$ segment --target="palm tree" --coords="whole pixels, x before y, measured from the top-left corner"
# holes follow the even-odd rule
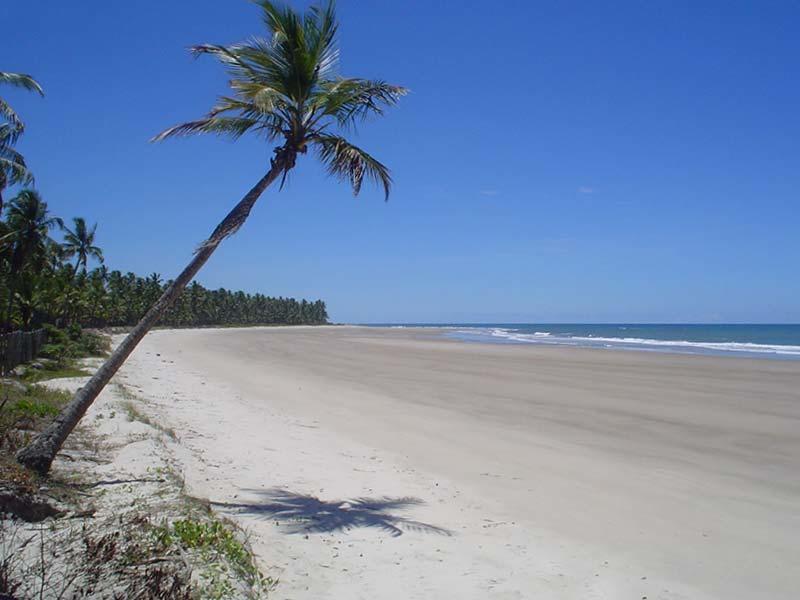
[[[3,207],[3,200],[2,193],[5,188],[15,184],[29,185],[33,182],[33,178],[26,165],[23,157],[12,148],[24,130],[24,124],[11,106],[0,96],[0,117],[3,121],[0,125],[0,213]],[[44,95],[41,87],[30,75],[5,72],[0,72],[0,83],[38,92],[42,96]]]
[[[48,234],[55,226],[62,227],[63,223],[60,218],[50,216],[47,205],[37,191],[26,189],[18,193],[9,204],[7,212],[7,231],[1,240],[9,246],[10,254],[9,295],[7,305],[6,324],[10,329],[16,284],[23,269],[30,264],[37,268],[41,268],[46,260],[48,249],[52,241]]]
[[[89,258],[95,258],[98,262],[103,263],[103,257],[102,250],[98,247],[94,245],[97,223],[90,230],[87,226],[85,220],[81,217],[73,218],[74,226],[74,230],[66,229],[64,239],[63,245],[65,253],[68,258],[76,257],[76,260],[73,271],[73,279],[77,274],[80,267],[85,273],[87,264]]]
[[[381,185],[388,200],[391,181],[388,169],[369,154],[331,131],[351,128],[360,120],[371,115],[382,115],[384,107],[394,105],[407,90],[384,82],[340,77],[336,73],[338,54],[335,41],[337,30],[333,2],[324,7],[312,7],[304,16],[266,0],[259,0],[259,6],[270,37],[227,46],[205,44],[192,48],[194,55],[207,54],[217,59],[228,69],[232,95],[221,97],[217,105],[203,118],[170,128],[158,135],[155,140],[200,133],[210,133],[237,138],[250,131],[276,144],[267,172],[217,226],[206,241],[202,243],[185,269],[166,288],[161,296],[103,365],[47,429],[16,455],[21,463],[41,473],[46,473],[64,441],[96,397],[143,337],[167,310],[224,239],[236,232],[245,222],[256,202],[269,185],[280,179],[282,184],[300,156],[313,149],[332,175],[349,181],[355,194],[359,193],[365,176]]]

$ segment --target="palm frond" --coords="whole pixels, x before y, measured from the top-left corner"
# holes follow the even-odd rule
[[[323,82],[311,102],[312,110],[318,111],[320,116],[330,116],[336,119],[340,126],[347,127],[371,115],[383,115],[384,108],[396,105],[400,98],[409,92],[406,88],[380,81],[351,78],[346,79],[341,78]]]
[[[237,112],[239,117],[255,120],[258,124],[256,129],[260,130],[270,139],[278,138],[287,130],[291,128],[292,118],[285,106],[280,102],[280,98],[272,97],[262,88],[260,92],[256,92],[254,99],[246,100],[228,97],[221,97],[217,105],[210,111],[208,117],[215,117],[228,112]]]
[[[216,134],[222,136],[230,136],[236,139],[259,124],[257,119],[241,117],[229,117],[213,116],[181,124],[167,129],[155,136],[151,141],[161,141],[167,138],[185,136],[208,133]]]
[[[208,54],[218,59],[228,70],[234,77],[248,79],[256,81],[260,80],[264,74],[259,72],[236,52],[238,45],[234,45],[229,47],[212,44],[201,44],[190,47],[190,52],[196,57],[203,54]]]
[[[340,136],[318,133],[310,138],[310,142],[314,145],[320,159],[326,166],[330,174],[342,180],[349,181],[353,189],[354,195],[359,194],[365,176],[382,187],[385,193],[385,199],[388,200],[392,181],[388,168],[363,150],[355,146]]]
[[[33,174],[29,171],[24,158],[20,153],[9,147],[0,147],[0,189],[11,185],[20,184],[30,185],[34,180]]]
[[[339,53],[335,45],[335,41],[338,28],[335,16],[335,3],[331,0],[324,8],[315,6],[310,8],[305,20],[306,36],[310,41],[310,49],[317,66],[317,77],[321,80],[326,80],[331,76],[338,63]]]
[[[14,110],[4,99],[0,98],[0,117],[4,118],[7,122],[0,125],[0,146],[13,145],[24,131],[24,124]]]
[[[44,92],[39,84],[32,76],[25,74],[5,72],[0,72],[0,84],[4,84],[22,88],[31,91],[35,91],[44,97]]]

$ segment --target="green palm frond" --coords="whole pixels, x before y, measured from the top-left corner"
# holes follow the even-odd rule
[[[214,56],[225,66],[232,77],[256,82],[263,81],[269,81],[273,78],[270,69],[274,69],[276,65],[268,64],[255,64],[240,53],[243,44],[236,44],[228,47],[219,45],[207,44],[202,44],[191,47],[190,51],[195,57],[206,54]],[[270,81],[274,85],[277,81]]]
[[[270,90],[262,88],[250,98],[243,94],[244,99],[239,99],[228,97],[221,97],[217,105],[208,113],[208,118],[215,118],[222,114],[235,111],[240,117],[253,120],[257,130],[262,132],[271,139],[279,137],[291,128],[293,120],[281,98],[272,94]]]
[[[44,97],[44,93],[38,82],[30,75],[24,74],[5,72],[0,72],[0,84],[4,84],[22,88],[31,91],[35,91]]]
[[[388,199],[392,182],[388,168],[363,150],[353,145],[343,138],[335,135],[319,134],[311,138],[311,143],[315,146],[320,159],[326,166],[330,174],[339,178],[350,182],[355,196],[359,194],[363,180],[365,176],[383,187],[387,201]]]
[[[17,113],[14,110],[4,99],[0,98],[0,117],[4,118],[7,122],[2,124],[0,128],[0,146],[5,145],[13,145],[24,130],[24,125]]]
[[[322,80],[329,78],[333,75],[339,59],[339,52],[335,45],[335,41],[338,28],[335,16],[335,6],[332,1],[324,8],[312,6],[305,20],[305,27],[307,31],[307,38],[311,40],[310,49],[317,66],[317,77]]]
[[[256,127],[259,123],[256,119],[241,117],[209,117],[185,123],[168,129],[154,137],[152,141],[159,141],[171,137],[186,136],[201,133],[211,133],[224,136],[230,136],[236,139],[248,131]]]
[[[321,84],[320,89],[311,100],[312,111],[317,111],[320,116],[330,116],[336,119],[340,126],[346,127],[371,115],[382,115],[385,107],[392,107],[408,92],[405,88],[380,81],[374,81],[350,78],[326,81]]]
[[[24,157],[19,153],[10,147],[0,147],[0,191],[6,187],[17,184],[29,185],[34,182],[34,177],[27,167]]]

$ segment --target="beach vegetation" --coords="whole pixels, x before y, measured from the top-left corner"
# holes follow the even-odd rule
[[[14,453],[29,442],[32,434],[43,429],[60,411],[70,401],[71,395],[63,390],[50,389],[41,385],[5,379],[0,382],[0,479],[9,489],[18,489],[28,492],[35,489],[35,477],[26,469],[21,468],[14,459]]]

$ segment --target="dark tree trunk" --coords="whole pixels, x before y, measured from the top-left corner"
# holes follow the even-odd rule
[[[196,252],[193,259],[165,291],[84,387],[78,390],[71,401],[51,424],[34,439],[32,443],[17,453],[17,461],[41,474],[46,474],[63,443],[96,398],[141,340],[163,315],[210,257],[224,238],[235,232],[246,220],[253,206],[265,189],[283,173],[285,163],[277,155],[270,170],[231,211]]]

